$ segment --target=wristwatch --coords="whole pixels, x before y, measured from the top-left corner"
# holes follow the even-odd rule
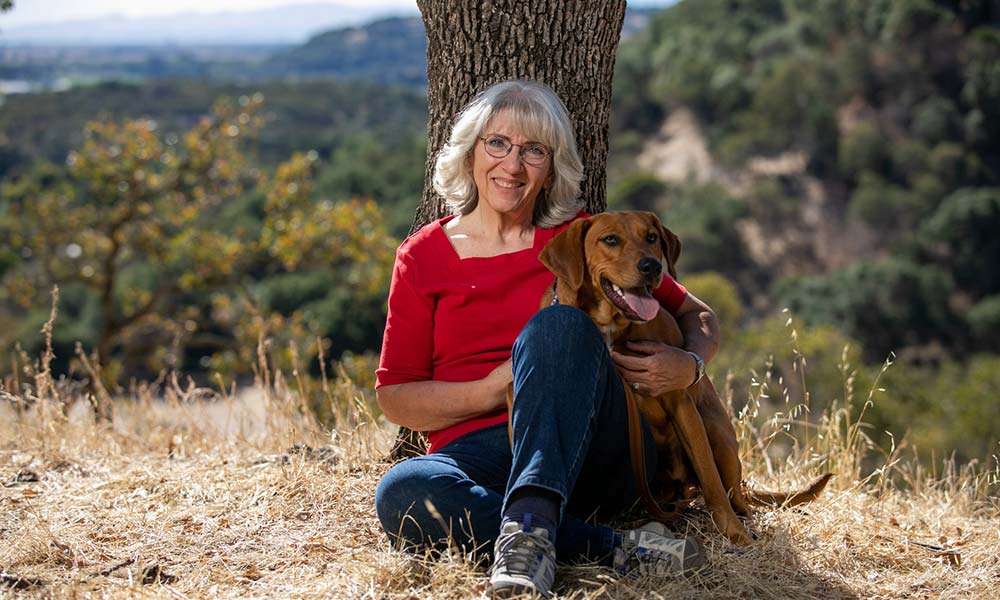
[[[705,373],[705,367],[704,362],[701,357],[697,354],[688,350],[687,352],[694,360],[696,364],[696,375],[694,380],[691,385],[695,385],[704,377]]]

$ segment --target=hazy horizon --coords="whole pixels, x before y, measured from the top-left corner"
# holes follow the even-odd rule
[[[239,14],[280,7],[309,5],[314,6],[328,5],[332,8],[345,9],[357,8],[366,13],[383,11],[387,13],[394,11],[400,14],[414,14],[418,12],[415,0],[172,0],[162,4],[138,3],[133,0],[93,0],[83,5],[77,0],[14,0],[14,6],[10,11],[0,14],[0,40],[3,32],[14,33],[24,29],[70,22],[96,20],[104,18],[120,18],[129,20],[197,14],[202,15],[215,15],[225,13]],[[634,7],[647,7],[668,6],[678,0],[629,0],[628,5]],[[338,15],[338,20],[348,19],[350,15]]]

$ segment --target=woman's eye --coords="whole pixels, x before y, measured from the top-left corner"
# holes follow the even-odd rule
[[[508,149],[508,142],[502,138],[497,137],[493,137],[486,140],[486,144],[492,149],[498,150],[502,151]]]
[[[538,145],[529,145],[524,147],[524,152],[527,154],[537,158],[545,158],[548,153],[547,149],[542,146]]]

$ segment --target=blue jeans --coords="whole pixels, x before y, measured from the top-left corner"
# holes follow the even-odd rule
[[[543,309],[529,321],[512,347],[515,400],[512,414],[514,441],[512,452],[505,424],[468,433],[433,454],[408,459],[393,466],[379,482],[375,500],[378,517],[391,542],[410,550],[440,549],[452,544],[474,554],[489,556],[499,532],[502,512],[511,493],[524,486],[536,486],[555,492],[561,499],[561,517],[556,536],[556,551],[559,562],[608,562],[614,550],[615,534],[611,528],[585,522],[589,518],[605,519],[632,505],[639,496],[630,465],[626,408],[623,389],[601,333],[589,318],[577,308],[559,305]],[[648,426],[643,423],[647,475],[655,473],[656,450]]]

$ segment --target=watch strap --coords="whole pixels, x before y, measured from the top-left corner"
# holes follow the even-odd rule
[[[694,380],[691,385],[695,385],[704,377],[705,373],[705,367],[703,359],[696,353],[691,351],[686,352],[695,360],[696,366],[696,376]]]

